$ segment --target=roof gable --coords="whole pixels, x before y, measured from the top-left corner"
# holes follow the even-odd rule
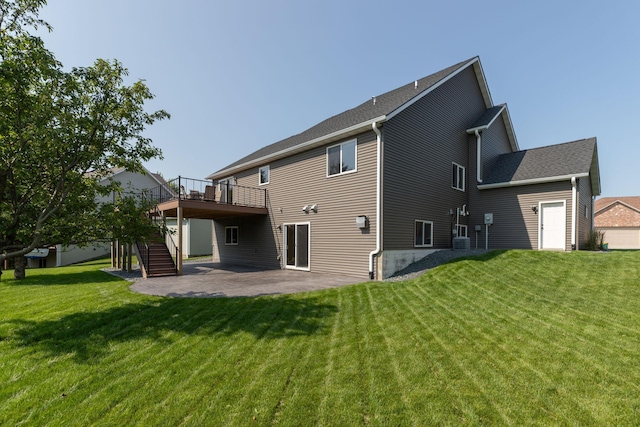
[[[565,143],[526,150],[500,155],[488,173],[479,188],[492,188],[510,185],[519,185],[540,182],[548,182],[569,179],[573,177],[591,176],[591,183],[593,194],[597,196],[600,192],[599,170],[597,158],[597,152],[596,137]]]
[[[640,212],[640,196],[635,196],[631,197],[604,197],[599,199],[595,201],[594,209],[596,213],[612,206],[618,204],[622,205],[630,209]]]
[[[220,170],[207,176],[207,179],[219,179],[244,169],[307,150],[316,145],[323,144],[358,133],[371,128],[372,123],[385,121],[397,114],[469,66],[473,66],[476,77],[479,82],[487,107],[492,107],[492,102],[478,56],[470,59],[451,66],[428,76],[372,98],[351,109],[331,117],[298,134],[264,147],[232,163]]]

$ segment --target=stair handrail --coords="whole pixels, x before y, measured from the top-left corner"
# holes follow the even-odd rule
[[[140,256],[139,260],[141,264],[141,268],[143,268],[146,273],[146,276],[148,276],[150,272],[150,264],[149,260],[150,256],[150,251],[149,246],[146,241],[145,242],[136,242],[137,251]],[[143,250],[141,250],[141,243],[143,244]]]
[[[166,229],[164,235],[165,241],[165,245],[167,241],[167,236],[172,248],[169,248],[170,252],[170,254],[173,249],[174,257],[174,268],[177,275],[178,271],[178,258],[179,252],[178,247],[174,241],[171,233],[166,233]]]

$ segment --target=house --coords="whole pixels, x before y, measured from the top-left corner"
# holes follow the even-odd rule
[[[605,197],[595,201],[594,224],[596,229],[604,232],[604,239],[610,249],[640,249],[640,196],[633,197]]]
[[[206,219],[190,218],[188,219],[183,219],[182,244],[182,258],[187,258],[212,255],[212,221]],[[166,221],[167,228],[170,232],[170,237],[168,234],[167,239],[171,239],[175,242],[178,233],[177,218],[168,218]]]
[[[46,265],[64,266],[109,255],[111,251],[111,243],[106,241],[93,242],[86,246],[68,245],[70,246],[56,245],[54,250],[49,251],[48,259]],[[143,168],[142,172],[132,172],[122,168],[114,168],[111,174],[100,182],[105,185],[114,181],[119,182],[124,190],[135,193],[159,187],[168,188],[167,182],[160,175],[154,174]],[[192,239],[194,249],[198,249],[199,254],[211,254],[211,224],[200,224],[192,227],[188,221],[184,227],[189,230],[193,230],[193,234],[198,234]],[[28,260],[30,266],[44,266],[41,260],[36,258]],[[98,201],[104,203],[112,201],[113,195],[99,197]],[[204,247],[209,250],[202,249]]]
[[[214,219],[213,235],[214,259],[222,262],[248,264],[265,268],[283,268],[358,276],[362,278],[382,279],[437,250],[462,247],[549,249],[566,251],[581,248],[592,225],[590,216],[582,214],[592,207],[593,197],[601,193],[596,138],[520,151],[507,106],[493,102],[479,58],[475,57],[373,98],[349,110],[329,118],[300,133],[260,149],[206,177],[216,183],[220,197],[208,207],[185,200],[167,203],[161,209],[187,217],[191,214]],[[250,191],[262,198],[260,203],[248,203],[244,199]]]

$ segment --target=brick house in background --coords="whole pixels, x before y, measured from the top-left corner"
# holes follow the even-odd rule
[[[605,233],[603,241],[607,242],[610,249],[640,249],[640,196],[634,197],[604,197],[595,201],[594,224],[596,229]]]

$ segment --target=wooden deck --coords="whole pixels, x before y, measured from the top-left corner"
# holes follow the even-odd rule
[[[168,217],[178,217],[178,207],[182,208],[182,218],[186,219],[191,218],[217,220],[232,217],[254,215],[267,215],[269,210],[265,207],[255,207],[224,203],[209,200],[189,199],[180,199],[176,198],[158,204],[158,210],[164,213]]]

